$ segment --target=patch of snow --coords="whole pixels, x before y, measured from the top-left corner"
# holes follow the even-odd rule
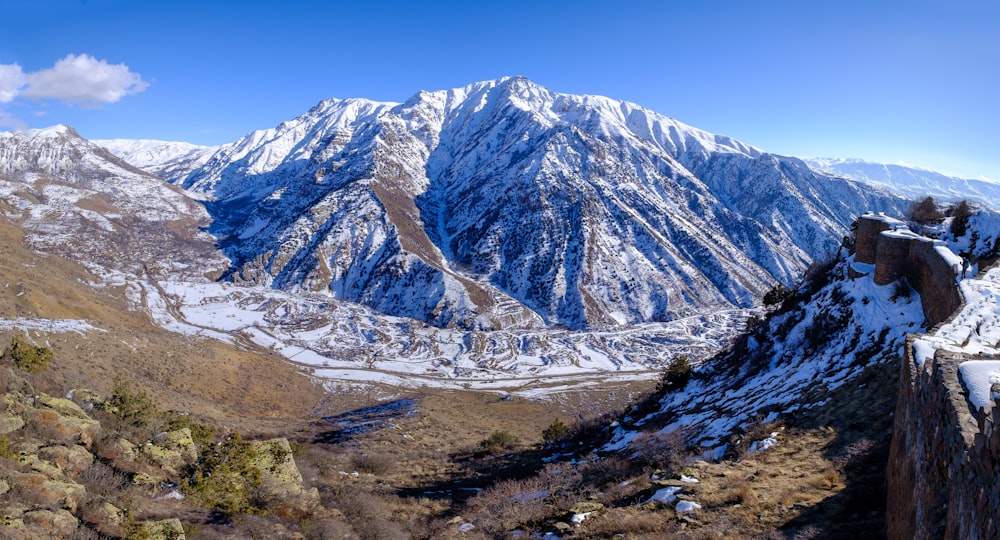
[[[769,437],[762,440],[752,442],[748,450],[748,454],[752,454],[764,451],[776,445],[777,441],[778,432],[772,432]]]
[[[658,490],[646,501],[642,504],[647,504],[653,502],[658,502],[665,505],[673,502],[677,499],[676,495],[684,489],[679,486],[668,486]]]
[[[964,383],[969,392],[968,400],[977,410],[985,408],[989,410],[995,406],[994,399],[995,395],[992,391],[993,385],[1000,383],[1000,361],[973,361],[962,362],[959,366],[959,372]]]
[[[692,501],[683,500],[678,502],[675,508],[677,513],[693,513],[702,508],[702,506],[697,503]]]

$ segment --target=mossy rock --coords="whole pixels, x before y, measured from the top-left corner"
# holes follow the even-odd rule
[[[74,402],[68,399],[41,394],[35,399],[36,407],[42,407],[54,410],[63,416],[67,416],[82,419],[93,420],[81,407]]]
[[[47,510],[40,510],[30,511],[25,513],[23,519],[25,527],[33,532],[37,532],[39,538],[67,538],[75,532],[79,523],[77,519],[67,510],[60,509],[55,511]]]
[[[165,520],[140,522],[134,523],[130,528],[125,538],[132,540],[183,540],[186,538],[184,533],[183,526],[179,519],[174,518]]]
[[[573,505],[570,511],[573,514],[584,514],[596,512],[602,512],[605,510],[605,506],[601,503],[594,501],[583,501]]]
[[[89,468],[93,463],[95,458],[87,449],[79,445],[72,445],[68,446],[49,446],[39,449],[38,456],[42,459],[52,463],[60,468],[64,473],[71,474],[75,474],[83,471]]]
[[[20,429],[25,426],[25,420],[19,415],[7,413],[0,417],[0,434],[9,433]]]

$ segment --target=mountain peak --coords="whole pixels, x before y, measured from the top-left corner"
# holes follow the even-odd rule
[[[70,137],[82,139],[82,138],[74,128],[64,124],[58,124],[44,128],[28,130],[28,135],[32,138],[49,138]]]

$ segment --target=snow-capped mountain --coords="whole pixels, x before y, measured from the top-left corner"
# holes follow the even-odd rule
[[[675,318],[753,304],[777,282],[792,283],[811,262],[832,252],[853,218],[864,211],[898,211],[905,202],[885,191],[811,169],[800,160],[772,155],[735,140],[701,131],[635,105],[602,97],[560,94],[521,78],[505,78],[451,90],[418,93],[402,105],[357,99],[324,101],[305,114],[269,130],[258,131],[195,160],[177,160],[158,165],[163,176],[204,201],[213,219],[211,230],[232,262],[229,275],[236,282],[262,284],[286,290],[327,291],[336,297],[361,302],[388,314],[413,317],[438,325],[490,328],[547,324],[586,329]]]
[[[58,253],[73,259],[131,273],[162,272],[183,276],[196,276],[219,271],[223,259],[214,247],[212,237],[198,229],[207,225],[209,216],[201,205],[177,188],[124,162],[103,148],[82,138],[70,127],[60,126],[20,133],[0,133],[0,208],[6,216],[21,223],[27,243],[36,249]]]
[[[857,159],[816,158],[804,160],[813,168],[830,173],[870,182],[915,199],[930,196],[941,201],[956,202],[963,199],[972,200],[995,209],[1000,209],[1000,183],[982,180],[964,179],[950,176],[930,170],[900,165],[876,163]]]
[[[127,139],[93,139],[89,141],[105,148],[110,152],[133,166],[160,177],[169,177],[176,174],[175,169],[188,170],[202,165],[209,155],[215,152],[219,147],[202,146],[184,142],[141,139],[137,140]]]

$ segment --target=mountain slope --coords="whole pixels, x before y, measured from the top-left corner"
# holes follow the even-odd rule
[[[298,118],[219,148],[199,166],[174,168],[166,178],[204,200],[213,220],[211,230],[232,262],[228,275],[235,281],[292,290],[329,291],[334,297],[361,302],[389,314],[415,317],[435,325],[486,328],[549,325],[590,328],[664,320],[754,304],[776,282],[791,283],[814,260],[832,252],[853,217],[867,209],[894,211],[903,201],[862,184],[813,171],[798,160],[771,155],[737,141],[698,130],[634,105],[601,97],[558,94],[522,78],[507,78],[445,91],[419,93],[403,104],[328,99]]]
[[[85,140],[68,126],[55,127],[21,133],[0,133],[0,206],[7,217],[19,222],[24,229],[26,243],[33,248],[63,255],[76,260],[131,273],[154,271],[190,277],[219,271],[222,262],[211,237],[198,229],[208,224],[208,216],[203,207],[177,188],[116,158],[105,149]]]

